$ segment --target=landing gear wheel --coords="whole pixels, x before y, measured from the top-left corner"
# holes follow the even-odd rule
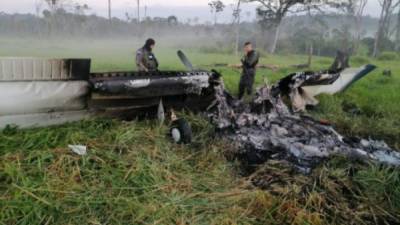
[[[170,131],[171,136],[174,142],[178,144],[187,144],[191,143],[192,139],[192,131],[190,126],[188,122],[184,119],[179,119],[174,121],[173,122]]]

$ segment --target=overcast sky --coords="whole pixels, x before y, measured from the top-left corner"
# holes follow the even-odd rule
[[[201,21],[209,20],[210,11],[207,5],[210,0],[141,0],[142,6],[146,5],[148,10],[147,15],[153,17],[159,16],[160,17],[166,17],[170,15],[176,15],[181,20],[186,20],[189,18],[199,17]],[[0,0],[0,11],[11,13],[35,13],[35,2],[42,2],[45,0]],[[113,16],[124,18],[127,11],[132,17],[136,17],[136,0],[111,0],[112,2]],[[107,16],[107,8],[108,0],[74,0],[74,1],[82,4],[84,3],[88,4],[91,9],[88,13],[103,16]],[[224,14],[221,14],[220,21],[226,22],[230,21],[232,10],[230,5],[236,1],[234,0],[222,0],[227,6]],[[377,17],[379,14],[379,5],[378,0],[369,0],[368,6],[366,12],[368,14]],[[254,10],[255,6],[253,5],[246,4],[243,10],[245,12],[251,12],[246,14],[245,19],[250,20],[254,19],[255,14]]]

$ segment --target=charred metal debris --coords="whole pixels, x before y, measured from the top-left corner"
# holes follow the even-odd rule
[[[103,112],[103,114],[124,119],[132,119],[143,116],[148,117],[154,117],[157,113],[158,107],[161,99],[166,112],[169,109],[185,109],[196,112],[204,111],[207,107],[214,99],[214,90],[210,86],[214,73],[206,71],[157,71],[159,72],[145,73],[132,72],[98,73],[91,74],[92,95],[89,104],[89,108],[99,113]]]
[[[232,144],[234,157],[246,166],[251,167],[262,164],[270,160],[286,161],[299,171],[308,174],[317,166],[326,160],[334,156],[342,156],[352,159],[367,161],[373,161],[392,166],[400,166],[400,153],[390,148],[385,142],[345,137],[336,132],[333,127],[310,117],[292,113],[283,102],[279,93],[273,88],[266,86],[259,88],[253,100],[248,104],[239,101],[232,97],[224,88],[223,81],[215,89],[216,99],[209,108],[208,116],[216,127],[219,136]]]
[[[258,89],[254,98],[250,103],[243,103],[234,98],[226,91],[220,74],[215,71],[208,72],[204,71],[176,72],[177,71],[154,74],[118,73],[92,74],[91,84],[93,85],[93,90],[90,107],[113,112],[117,111],[122,115],[138,115],[138,109],[154,115],[161,99],[166,110],[183,108],[196,112],[205,112],[217,130],[219,136],[233,145],[232,152],[234,156],[244,164],[251,167],[262,164],[270,160],[286,161],[300,172],[309,173],[317,166],[326,160],[334,156],[339,155],[354,159],[377,162],[394,166],[400,166],[400,153],[395,151],[383,142],[378,141],[344,137],[335,131],[333,127],[310,117],[294,113],[282,100],[283,95],[293,96],[305,86],[314,84],[325,85],[337,81],[342,71],[303,72],[290,75],[271,87],[265,86]],[[373,68],[367,67],[367,69],[362,69],[358,76],[363,76]],[[337,87],[341,89],[346,87],[349,83],[342,83]]]
[[[186,56],[181,51],[178,55],[188,71],[161,71],[149,73],[125,72],[90,73],[90,60],[63,60],[20,58],[9,58],[1,59],[0,81],[3,99],[3,113],[0,117],[0,128],[13,124],[23,127],[49,126],[83,119],[89,116],[110,116],[128,120],[140,117],[153,117],[163,111],[185,109],[195,112],[205,112],[216,127],[220,137],[232,143],[234,155],[244,163],[251,165],[261,164],[269,160],[285,160],[302,172],[308,173],[320,163],[334,155],[341,155],[351,158],[374,161],[400,167],[400,153],[390,148],[383,142],[342,137],[330,126],[308,117],[295,114],[283,102],[280,96],[289,95],[292,101],[292,108],[301,111],[306,105],[313,104],[314,96],[323,93],[333,94],[342,91],[373,70],[375,66],[369,65],[356,69],[349,68],[342,70],[295,73],[283,79],[271,88],[266,86],[259,89],[250,104],[240,102],[227,93],[220,74],[215,71],[195,70]],[[190,126],[180,122],[171,129],[177,142],[190,142]]]

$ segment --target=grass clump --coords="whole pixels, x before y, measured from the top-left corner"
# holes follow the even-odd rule
[[[377,221],[383,222],[399,222],[400,183],[398,170],[371,165],[364,165],[342,159],[334,160],[320,167],[309,176],[298,174],[286,162],[272,161],[262,166],[250,177],[238,177],[239,169],[235,163],[226,161],[224,154],[229,145],[211,137],[213,131],[206,121],[196,116],[183,114],[191,123],[195,132],[194,143],[187,146],[173,144],[166,135],[167,128],[149,121],[137,122],[121,122],[109,120],[90,120],[57,127],[52,127],[41,130],[17,130],[0,136],[2,141],[8,141],[0,147],[0,224],[210,224],[360,224],[373,224]],[[84,144],[89,147],[88,155],[82,157],[74,154],[65,146],[70,143]],[[42,137],[48,137],[48,144],[41,141]],[[18,143],[24,143],[21,147],[15,148]],[[27,144],[26,139],[32,140]]]
[[[232,222],[239,218],[227,216],[235,200],[219,200],[219,196],[232,191],[233,183],[230,168],[217,152],[218,145],[213,143],[207,146],[208,152],[200,151],[194,152],[190,146],[174,146],[166,137],[166,129],[150,122],[136,122],[126,123],[111,121],[105,123],[98,121],[84,121],[84,122],[38,130],[18,131],[11,135],[2,135],[0,170],[0,195],[2,200],[0,204],[0,221],[5,224],[139,224],[174,224],[187,221],[216,224],[223,218],[231,218]],[[89,148],[88,156],[80,157],[70,152],[65,146],[72,143],[86,144]],[[200,133],[194,138],[199,142],[202,138]],[[20,147],[16,147],[19,143],[23,143]],[[44,142],[43,137],[48,138]]]

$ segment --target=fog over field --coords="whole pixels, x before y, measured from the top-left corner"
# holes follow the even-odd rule
[[[147,15],[153,17],[166,17],[170,15],[175,15],[184,21],[198,17],[203,22],[210,21],[210,10],[207,5],[209,1],[205,0],[146,0],[141,3],[142,11],[146,5],[147,7]],[[2,0],[0,3],[0,12],[2,11],[8,13],[35,13],[38,5],[42,7],[41,0]],[[137,8],[136,1],[132,0],[112,0],[113,16],[124,19],[127,12],[136,16],[137,14]],[[80,4],[86,4],[90,7],[89,14],[94,14],[105,17],[108,17],[108,11],[107,0],[78,0],[74,1]],[[374,17],[379,17],[380,12],[379,8],[379,0],[370,0],[367,5],[365,14]],[[232,13],[232,6],[236,2],[233,0],[225,0],[224,2],[227,6],[227,10],[221,14],[221,22],[227,23],[231,22],[230,16]],[[251,13],[251,16],[244,18],[246,20],[254,20],[256,17],[254,12],[257,4],[249,4],[244,6],[243,11]]]

